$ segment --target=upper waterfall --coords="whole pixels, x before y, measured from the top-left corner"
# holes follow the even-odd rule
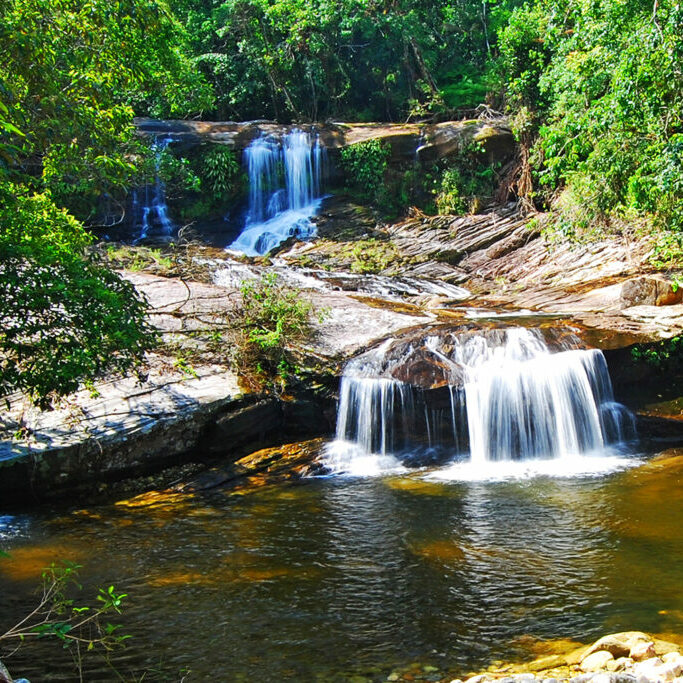
[[[511,328],[503,330],[473,331],[442,336],[433,335],[407,342],[390,341],[348,364],[342,377],[336,441],[326,462],[333,471],[353,471],[355,457],[397,458],[403,464],[443,463],[457,459],[480,465],[501,461],[562,458],[594,452],[635,437],[634,419],[627,409],[614,401],[608,370],[602,351],[578,348],[578,341],[571,334],[548,339],[538,330]]]
[[[244,151],[244,163],[249,179],[249,205],[247,210],[244,229],[229,248],[253,255],[265,254],[290,236],[305,238],[315,235],[315,226],[311,220],[318,210],[322,199],[322,188],[327,162],[325,149],[317,136],[295,129],[283,137],[281,141],[271,136],[263,136],[254,140]]]

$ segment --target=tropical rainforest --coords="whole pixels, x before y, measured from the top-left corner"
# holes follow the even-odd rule
[[[642,230],[656,233],[655,261],[662,265],[680,263],[683,248],[683,6],[672,0],[335,0],[1,0],[0,5],[0,395],[21,389],[43,403],[106,371],[131,369],[155,342],[142,301],[131,286],[105,267],[90,247],[90,229],[103,223],[103,207],[123,202],[129,189],[144,183],[154,171],[151,150],[135,135],[134,116],[224,120],[271,119],[283,122],[326,121],[425,121],[464,117],[482,103],[509,116],[519,145],[519,171],[514,189],[520,202],[553,211],[555,228],[562,237],[585,239],[600,231]]]

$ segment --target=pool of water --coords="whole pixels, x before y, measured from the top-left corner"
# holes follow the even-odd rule
[[[636,629],[662,634],[683,633],[683,456],[653,459],[626,470],[557,477],[546,474],[485,481],[467,478],[441,480],[425,472],[368,478],[336,477],[309,479],[295,485],[262,487],[241,496],[219,491],[192,497],[158,494],[87,509],[56,508],[0,515],[0,547],[11,552],[11,559],[0,559],[0,632],[29,610],[42,567],[59,558],[80,563],[85,597],[110,584],[127,593],[124,613],[115,619],[131,637],[125,649],[113,654],[113,664],[126,681],[146,672],[144,680],[307,681],[386,680],[389,673],[414,665],[430,680],[448,680],[499,659],[524,658],[527,636],[546,639],[574,637],[585,641],[607,632]],[[72,660],[57,644],[46,641],[29,644],[5,662],[13,673],[37,681],[74,680]],[[86,658],[85,681],[117,680],[117,675],[97,658]]]

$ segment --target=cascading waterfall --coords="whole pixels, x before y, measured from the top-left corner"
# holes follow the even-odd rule
[[[482,466],[492,462],[561,459],[600,451],[636,438],[634,416],[623,406],[615,402],[603,352],[576,348],[577,339],[565,337],[551,348],[539,330],[512,329],[428,338],[392,347],[393,340],[348,364],[342,377],[336,439],[328,453],[326,464],[331,471],[368,471],[367,463],[379,458],[369,471],[381,471],[381,463],[413,465],[463,461]],[[355,467],[362,460],[363,468]]]
[[[244,151],[244,163],[249,179],[249,204],[243,231],[229,248],[251,255],[265,254],[290,236],[295,236],[304,239],[315,234],[315,226],[311,219],[318,211],[322,198],[322,188],[327,162],[326,151],[318,137],[300,130],[293,130],[280,141],[268,136],[257,138]]]
[[[168,236],[173,234],[174,226],[169,216],[165,193],[165,187],[160,175],[160,166],[163,153],[172,141],[173,137],[161,137],[154,140],[152,147],[155,153],[155,180],[153,185],[148,185],[141,191],[137,190],[132,193],[132,207],[135,224],[138,231],[136,242],[152,236]]]

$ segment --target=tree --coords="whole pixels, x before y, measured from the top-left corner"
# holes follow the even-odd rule
[[[18,389],[25,392],[41,405],[46,406],[57,396],[76,390],[81,381],[96,378],[106,372],[124,372],[142,361],[144,354],[155,343],[155,335],[146,321],[146,304],[130,284],[100,264],[85,251],[90,240],[82,225],[44,194],[32,194],[25,189],[0,180],[0,397]]]
[[[146,304],[131,285],[99,263],[88,250],[90,238],[79,220],[96,223],[104,205],[123,201],[130,186],[143,183],[151,155],[134,135],[134,113],[171,114],[198,112],[212,104],[212,92],[200,75],[196,76],[184,51],[184,32],[160,0],[6,0],[0,3],[0,396],[21,389],[42,406],[107,372],[125,372],[138,364],[156,339],[145,318]]]
[[[175,115],[196,113],[213,105],[211,91],[184,53],[184,32],[163,4],[155,0],[7,0],[0,4],[0,98],[5,119],[15,130],[4,128],[0,141],[14,146],[13,158],[5,166],[13,179],[37,191],[49,190],[56,204],[67,208],[82,220],[95,221],[103,201],[121,201],[131,185],[140,184],[145,174],[145,148],[134,137],[133,114]],[[16,129],[24,131],[25,135],[17,136]]]

